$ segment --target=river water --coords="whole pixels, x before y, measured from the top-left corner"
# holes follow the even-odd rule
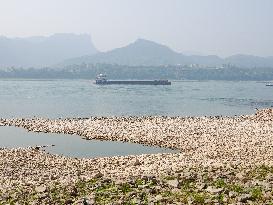
[[[250,82],[214,81],[186,81],[172,82],[172,86],[118,85],[95,85],[93,82],[85,80],[45,80],[41,81],[33,80],[0,80],[0,117],[4,118],[23,117],[32,117],[37,116],[42,117],[55,118],[101,116],[156,115],[181,116],[224,115],[234,115],[255,113],[255,108],[269,107],[273,106],[273,87],[267,87],[264,83]]]

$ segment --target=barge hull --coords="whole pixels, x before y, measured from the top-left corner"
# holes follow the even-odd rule
[[[171,85],[171,82],[170,81],[156,80],[127,80],[129,81],[124,80],[118,81],[120,80],[106,80],[108,81],[100,82],[96,82],[96,84],[109,85],[114,84],[118,84],[135,85]]]

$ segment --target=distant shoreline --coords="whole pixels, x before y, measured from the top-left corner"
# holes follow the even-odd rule
[[[79,80],[86,81],[95,82],[95,78],[90,79],[88,78],[2,78],[0,75],[0,81],[75,81]],[[186,80],[188,79],[182,80],[178,80],[168,79],[169,81],[174,82],[206,82],[213,81],[218,82],[216,81],[223,82],[248,82],[265,83],[272,83],[273,81],[273,80],[266,80],[268,81],[262,80]],[[115,79],[118,80],[142,80],[140,79],[133,79],[129,78],[131,79]],[[152,80],[150,79],[144,79],[147,80]]]
[[[95,79],[98,74],[102,73],[107,75],[110,80],[123,80],[128,79],[143,80],[156,79],[179,80],[227,80],[232,81],[236,80],[247,81],[269,81],[273,80],[273,68],[268,67],[250,68],[239,68],[235,67],[227,68],[185,68],[176,65],[160,66],[129,66],[123,65],[102,64],[88,65],[72,65],[65,67],[57,68],[59,67],[42,68],[38,69],[32,68],[14,68],[0,69],[0,78],[12,78],[57,79]]]

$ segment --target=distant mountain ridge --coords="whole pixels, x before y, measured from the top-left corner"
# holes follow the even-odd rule
[[[268,57],[262,57],[250,55],[236,54],[238,55],[233,55],[225,59],[226,62],[230,62],[235,65],[239,67],[249,67],[247,68],[256,67],[273,67],[273,58],[272,56]]]
[[[37,36],[33,37],[23,38],[14,38],[0,37],[0,67],[8,67],[12,66],[19,67],[28,67],[26,66],[38,67],[49,66],[64,61],[65,59],[79,57],[85,55],[92,55],[98,52],[93,44],[90,36],[86,34],[82,34],[78,35],[74,34],[55,34],[48,37]]]
[[[248,55],[244,55],[240,54],[231,56],[227,58],[221,58],[215,55],[201,56],[203,55],[186,55],[174,51],[168,47],[148,40],[142,39],[137,39],[136,41],[124,47],[118,48],[112,50],[107,52],[103,52],[92,55],[69,59],[63,62],[63,65],[79,64],[84,63],[99,63],[114,64],[134,66],[148,66],[171,65],[175,65],[179,64],[183,65],[190,64],[197,64],[209,66],[219,66],[223,64],[230,64],[235,65],[239,67],[245,67],[249,68],[256,67],[273,67],[273,57],[261,57]]]
[[[56,34],[46,37],[38,36],[23,38],[12,38],[0,37],[0,68],[11,67],[32,67],[36,68],[43,67],[63,67],[63,66],[86,63],[97,64],[97,63],[136,66],[151,66],[174,65],[186,65],[197,64],[209,67],[220,66],[224,64],[229,64],[244,68],[267,67],[273,68],[273,57],[263,57],[248,55],[244,55],[240,54],[231,56],[226,58],[221,58],[215,55],[185,55],[182,53],[176,52],[167,46],[148,40],[142,39],[138,39],[134,42],[126,46],[105,52],[98,52],[98,51],[93,44],[90,36],[85,34],[78,35],[74,34]]]
[[[64,64],[77,63],[83,63],[81,62],[90,63],[106,63],[110,64],[131,65],[159,65],[166,64],[179,63],[181,55],[173,51],[166,46],[150,41],[142,39],[139,39],[132,43],[127,46],[121,48],[117,48],[107,52],[103,52],[90,56],[84,56],[79,58],[69,59]]]

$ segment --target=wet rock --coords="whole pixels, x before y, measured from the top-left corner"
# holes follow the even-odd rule
[[[41,147],[40,146],[37,146],[33,148],[38,151],[38,149],[39,151]]]

